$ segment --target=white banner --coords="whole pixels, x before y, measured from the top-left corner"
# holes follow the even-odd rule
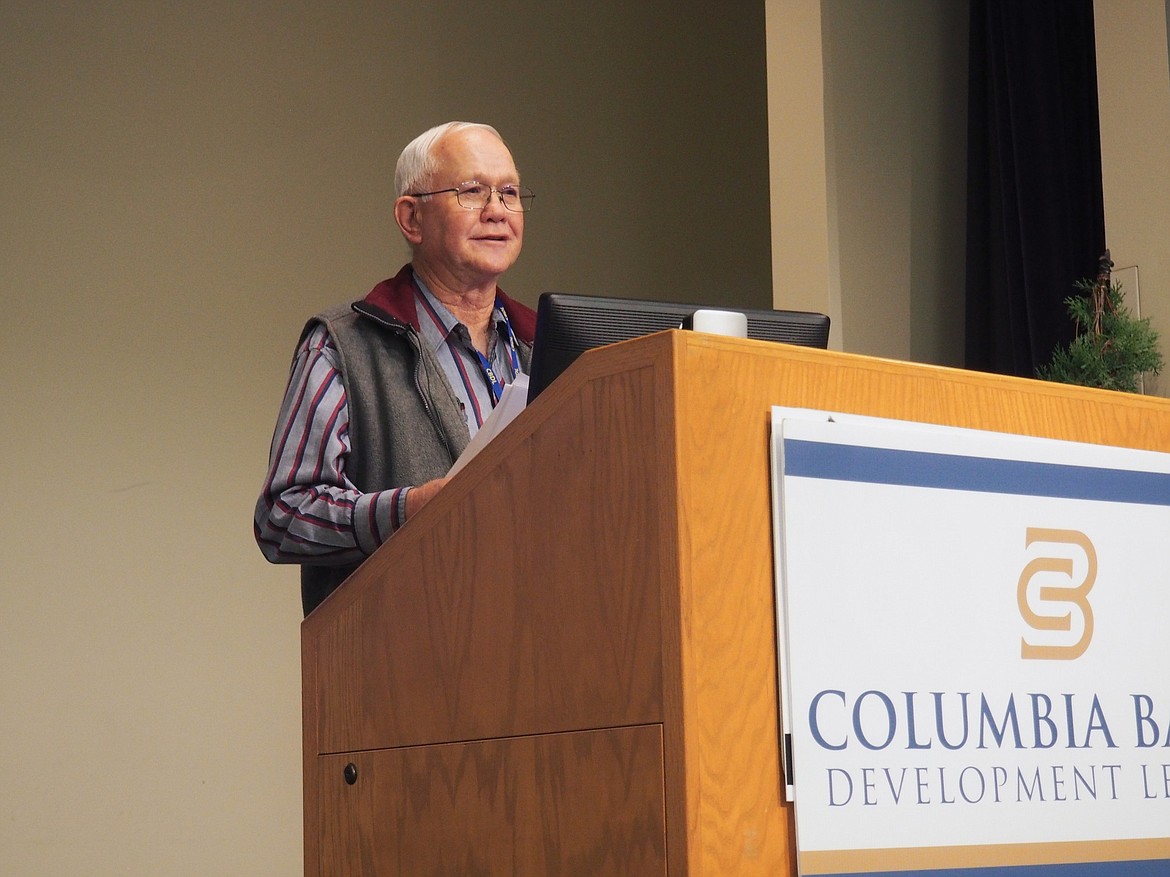
[[[1170,875],[1170,455],[778,408],[773,410],[773,480],[781,702],[801,874],[1098,875]]]

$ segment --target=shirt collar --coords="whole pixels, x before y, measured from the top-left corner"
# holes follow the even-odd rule
[[[456,318],[429,289],[416,272],[414,275],[419,322],[422,335],[427,340],[433,351],[437,351],[446,341],[451,332],[460,324]]]
[[[431,291],[419,275],[415,271],[414,278],[418,303],[418,317],[422,336],[427,339],[433,351],[437,351],[447,340],[456,327],[462,327],[461,323]],[[497,328],[501,325],[510,326],[506,313],[497,295],[494,306],[488,334],[489,350],[493,349],[499,338]],[[463,334],[467,335],[467,330],[463,326]]]

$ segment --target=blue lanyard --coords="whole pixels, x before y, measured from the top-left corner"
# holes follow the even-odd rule
[[[503,338],[497,337],[497,342],[502,341],[506,346],[509,356],[513,375],[519,374],[520,368],[516,348],[515,337],[506,312],[497,298],[495,305],[495,310],[503,319],[496,323],[498,336],[502,334]],[[476,349],[475,351],[492,392],[493,400],[493,406],[498,403],[504,390],[505,382],[497,373],[492,363],[483,353]],[[503,324],[503,332],[499,333],[500,321]]]

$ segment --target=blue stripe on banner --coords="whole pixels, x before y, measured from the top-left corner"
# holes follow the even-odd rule
[[[784,475],[857,482],[1006,494],[1170,506],[1170,474],[912,451],[786,439],[783,444]]]
[[[1166,877],[1170,872],[1170,860],[1007,866],[996,866],[981,868],[968,868],[851,872],[818,875],[818,877]]]

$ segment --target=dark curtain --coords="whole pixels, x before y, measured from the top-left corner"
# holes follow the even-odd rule
[[[1105,244],[1093,11],[1091,0],[971,0],[969,98],[966,323],[966,365],[970,369],[1029,377],[1050,358],[1053,348],[1070,340],[1075,329],[1064,306],[1076,280],[1093,277]]]

